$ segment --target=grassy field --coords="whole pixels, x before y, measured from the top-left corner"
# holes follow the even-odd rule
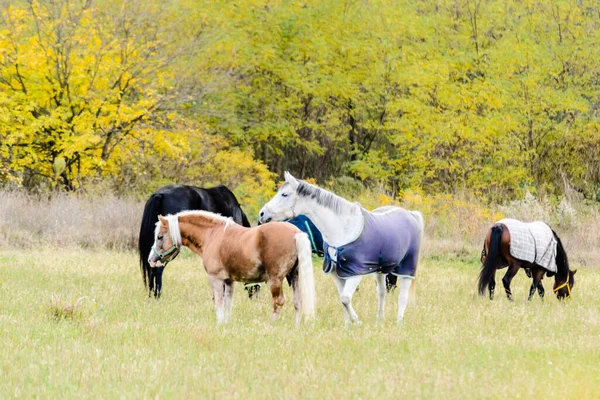
[[[386,324],[376,325],[375,281],[371,278],[364,279],[353,303],[364,324],[347,330],[332,279],[321,273],[315,258],[318,299],[317,322],[296,329],[293,322],[293,306],[288,300],[281,321],[274,325],[269,322],[271,302],[266,292],[255,302],[247,299],[241,285],[236,286],[233,324],[216,326],[206,277],[197,257],[186,252],[165,270],[163,298],[158,302],[145,296],[135,254],[129,252],[51,249],[41,251],[0,249],[0,373],[0,397],[89,398],[257,398],[397,398],[404,396],[423,398],[598,398],[600,383],[600,270],[587,267],[579,270],[572,300],[560,305],[551,293],[551,281],[546,278],[547,301],[526,302],[530,282],[522,272],[512,281],[516,302],[510,303],[502,295],[492,302],[475,297],[475,283],[479,268],[476,253],[462,258],[424,258],[419,273],[416,305],[409,305],[403,326],[394,324],[397,298],[388,295]],[[83,296],[73,313],[67,308]]]

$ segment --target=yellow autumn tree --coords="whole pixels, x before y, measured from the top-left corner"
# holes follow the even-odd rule
[[[127,137],[153,134],[152,127],[159,126],[172,117],[171,111],[178,82],[173,76],[172,65],[182,53],[191,51],[193,41],[175,46],[168,42],[165,10],[142,1],[127,2],[117,6],[109,1],[98,7],[91,1],[60,1],[50,2],[31,0],[24,6],[5,4],[0,12],[0,156],[3,162],[5,179],[33,179],[35,183],[41,179],[69,190],[78,187],[87,176],[103,171],[117,148]]]

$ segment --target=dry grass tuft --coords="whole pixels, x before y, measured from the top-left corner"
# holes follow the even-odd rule
[[[53,294],[49,305],[48,306],[48,312],[50,316],[58,321],[65,320],[74,319],[78,319],[82,318],[83,314],[83,301],[87,296],[82,296],[73,301],[69,301],[64,299],[60,296],[56,294]]]

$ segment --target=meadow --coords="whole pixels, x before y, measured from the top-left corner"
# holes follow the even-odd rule
[[[0,398],[399,398],[599,398],[600,384],[600,77],[600,8],[593,1],[489,0],[358,1],[336,0],[216,2],[199,0],[129,1],[0,1],[0,350]],[[353,302],[364,324],[345,329],[340,303],[332,280],[319,271],[321,260],[314,258],[318,299],[316,320],[296,328],[289,299],[279,323],[270,323],[271,300],[266,292],[254,302],[237,286],[232,324],[217,326],[205,273],[199,258],[186,251],[165,271],[162,299],[150,299],[143,286],[135,249],[145,200],[159,187],[173,182],[208,187],[223,184],[232,190],[251,222],[272,195],[284,170],[370,209],[391,203],[424,213],[425,241],[417,282],[417,302],[408,307],[402,326],[395,325],[396,296],[389,295],[385,323],[377,323],[374,279],[365,279]],[[559,304],[552,294],[552,279],[545,279],[546,299],[527,302],[530,282],[521,271],[513,281],[514,302],[508,302],[500,287],[495,302],[475,295],[483,237],[490,224],[504,217],[545,221],[559,233],[577,274],[572,300]]]
[[[572,300],[560,304],[551,293],[551,280],[545,279],[546,300],[526,301],[530,282],[521,271],[513,281],[514,303],[500,295],[492,302],[475,295],[479,263],[476,251],[433,256],[425,252],[418,275],[416,304],[409,305],[402,326],[395,325],[396,296],[387,295],[386,323],[376,324],[375,279],[365,278],[353,301],[364,324],[346,329],[334,283],[320,271],[320,259],[314,258],[318,298],[316,321],[295,328],[291,302],[286,302],[280,322],[270,323],[271,300],[266,291],[256,300],[249,300],[241,285],[236,286],[232,324],[216,325],[207,279],[198,257],[186,251],[165,270],[163,297],[158,301],[148,298],[143,286],[136,256],[132,251],[44,246],[30,249],[3,247],[0,251],[0,345],[3,350],[0,360],[0,398],[185,398],[396,398],[403,396],[422,398],[595,398],[600,387],[600,296],[600,275],[597,268],[580,267]],[[286,288],[286,298],[290,300],[291,290]]]

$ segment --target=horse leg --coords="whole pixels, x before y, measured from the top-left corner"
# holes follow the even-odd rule
[[[397,282],[398,276],[394,275],[390,273],[386,277],[386,288],[388,293],[393,292],[397,287]]]
[[[224,320],[224,302],[225,286],[225,282],[222,280],[210,277],[209,278],[209,283],[211,287],[213,294],[213,299],[215,306],[217,321],[220,325]]]
[[[534,281],[533,283],[532,281],[531,287],[530,285],[530,290],[528,298],[528,301],[531,301],[536,291],[537,286]]]
[[[512,264],[509,264],[508,269],[505,275],[502,280],[508,299],[512,301],[512,293],[510,289],[510,284],[513,278],[521,267],[521,263],[516,261],[517,260],[513,260]]]
[[[542,281],[545,271],[544,269],[536,267],[533,271],[533,281],[538,290],[538,292],[543,302],[543,300],[545,292],[542,283]]]
[[[493,300],[494,296],[495,289],[496,283],[495,278],[495,274],[494,272],[494,276],[490,282],[488,286],[489,292],[489,296],[490,300]]]
[[[224,282],[224,296],[225,322],[231,322],[232,314],[233,300],[234,284],[232,280],[228,280]]]
[[[302,318],[301,309],[302,302],[300,289],[299,286],[299,280],[298,269],[296,268],[287,276],[289,282],[292,287],[294,296],[293,300],[296,316],[296,325],[298,326],[301,322]]]
[[[386,285],[386,275],[381,273],[376,273],[375,278],[377,283],[378,303],[378,308],[377,319],[381,322],[384,318],[385,303]]]
[[[156,269],[155,274],[155,280],[156,284],[155,289],[155,293],[154,291],[155,298],[159,299],[161,295],[162,289],[162,278],[165,267],[161,267],[155,268]]]
[[[273,308],[272,321],[274,322],[278,319],[281,309],[285,302],[285,299],[283,294],[282,285],[282,280],[278,278],[269,279],[269,286],[271,291],[273,302]]]
[[[345,284],[345,280],[339,278],[335,272],[332,272],[331,275],[338,290],[338,292],[341,299],[341,295],[342,296]],[[350,322],[350,315],[347,310],[345,306],[342,305],[344,316],[345,325],[348,325]]]
[[[148,297],[152,297],[154,290],[154,276],[155,278],[154,272],[154,268],[150,268],[148,274],[148,286],[149,292]]]
[[[400,323],[402,321],[406,308],[408,304],[410,288],[412,284],[414,279],[406,278],[401,278],[400,287],[400,292],[398,298],[398,312],[397,323]]]
[[[340,299],[343,305],[346,309],[350,317],[350,319],[353,323],[360,324],[358,316],[352,306],[352,299],[353,295],[362,279],[361,275],[350,278],[346,279],[343,291]]]

